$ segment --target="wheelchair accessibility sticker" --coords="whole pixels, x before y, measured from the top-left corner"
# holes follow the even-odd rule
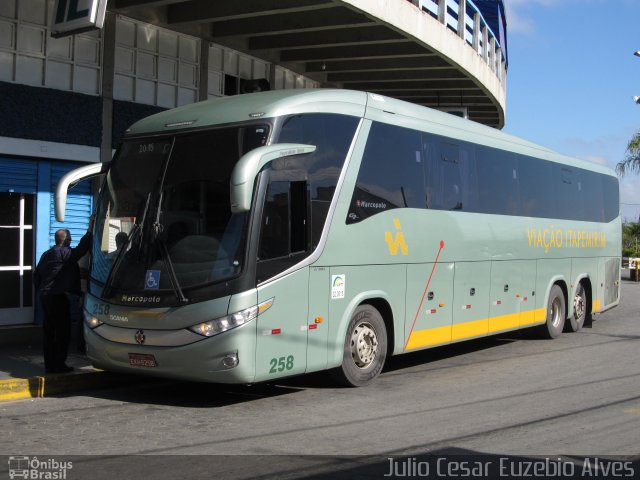
[[[147,270],[145,277],[145,290],[158,290],[160,281],[160,270]]]

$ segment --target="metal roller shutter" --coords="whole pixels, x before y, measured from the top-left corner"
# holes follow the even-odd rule
[[[8,159],[0,157],[0,192],[10,192],[35,194],[37,190],[37,179],[38,167],[37,162],[26,160]]]
[[[52,246],[54,243],[54,237],[55,231],[61,228],[68,228],[71,232],[73,241],[71,246],[75,246],[80,239],[86,232],[90,215],[92,210],[91,181],[82,181],[70,190],[67,197],[67,201],[65,221],[62,224],[55,219],[54,208],[54,194],[51,195],[49,241]],[[67,173],[85,164],[71,163],[52,162],[51,167],[51,192],[55,192],[56,187],[60,179]]]

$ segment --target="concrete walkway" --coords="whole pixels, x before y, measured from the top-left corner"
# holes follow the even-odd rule
[[[148,382],[147,378],[101,371],[93,368],[84,354],[78,352],[76,339],[72,338],[67,361],[67,365],[73,367],[75,371],[64,374],[45,374],[41,340],[41,328],[36,326],[10,327],[0,329],[0,401],[13,400],[25,398],[69,394],[94,389]]]

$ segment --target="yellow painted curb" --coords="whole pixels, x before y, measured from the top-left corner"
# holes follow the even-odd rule
[[[25,379],[12,379],[0,380],[0,401],[21,399],[28,398],[40,398],[47,396],[65,393],[92,388],[99,387],[102,380],[107,379],[99,375],[102,371],[95,370],[91,372],[79,373],[67,375],[63,374],[59,375],[37,376]]]
[[[133,375],[122,374],[95,369],[89,371],[66,374],[56,374],[44,376],[37,376],[25,379],[10,379],[0,380],[0,402],[4,401],[31,398],[38,398],[59,395],[71,394],[83,391],[114,387],[145,384],[158,382],[158,379],[143,378]]]
[[[28,378],[29,379],[16,379],[0,380],[0,401],[20,399],[34,397],[44,397],[45,377],[39,376]]]

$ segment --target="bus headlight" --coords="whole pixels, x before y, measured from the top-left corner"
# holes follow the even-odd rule
[[[272,306],[275,298],[271,298],[263,303],[229,315],[216,319],[198,324],[188,328],[192,331],[203,336],[210,337],[234,328],[249,322]]]
[[[103,324],[100,320],[87,311],[83,309],[84,320],[87,325],[89,328],[94,329]]]

